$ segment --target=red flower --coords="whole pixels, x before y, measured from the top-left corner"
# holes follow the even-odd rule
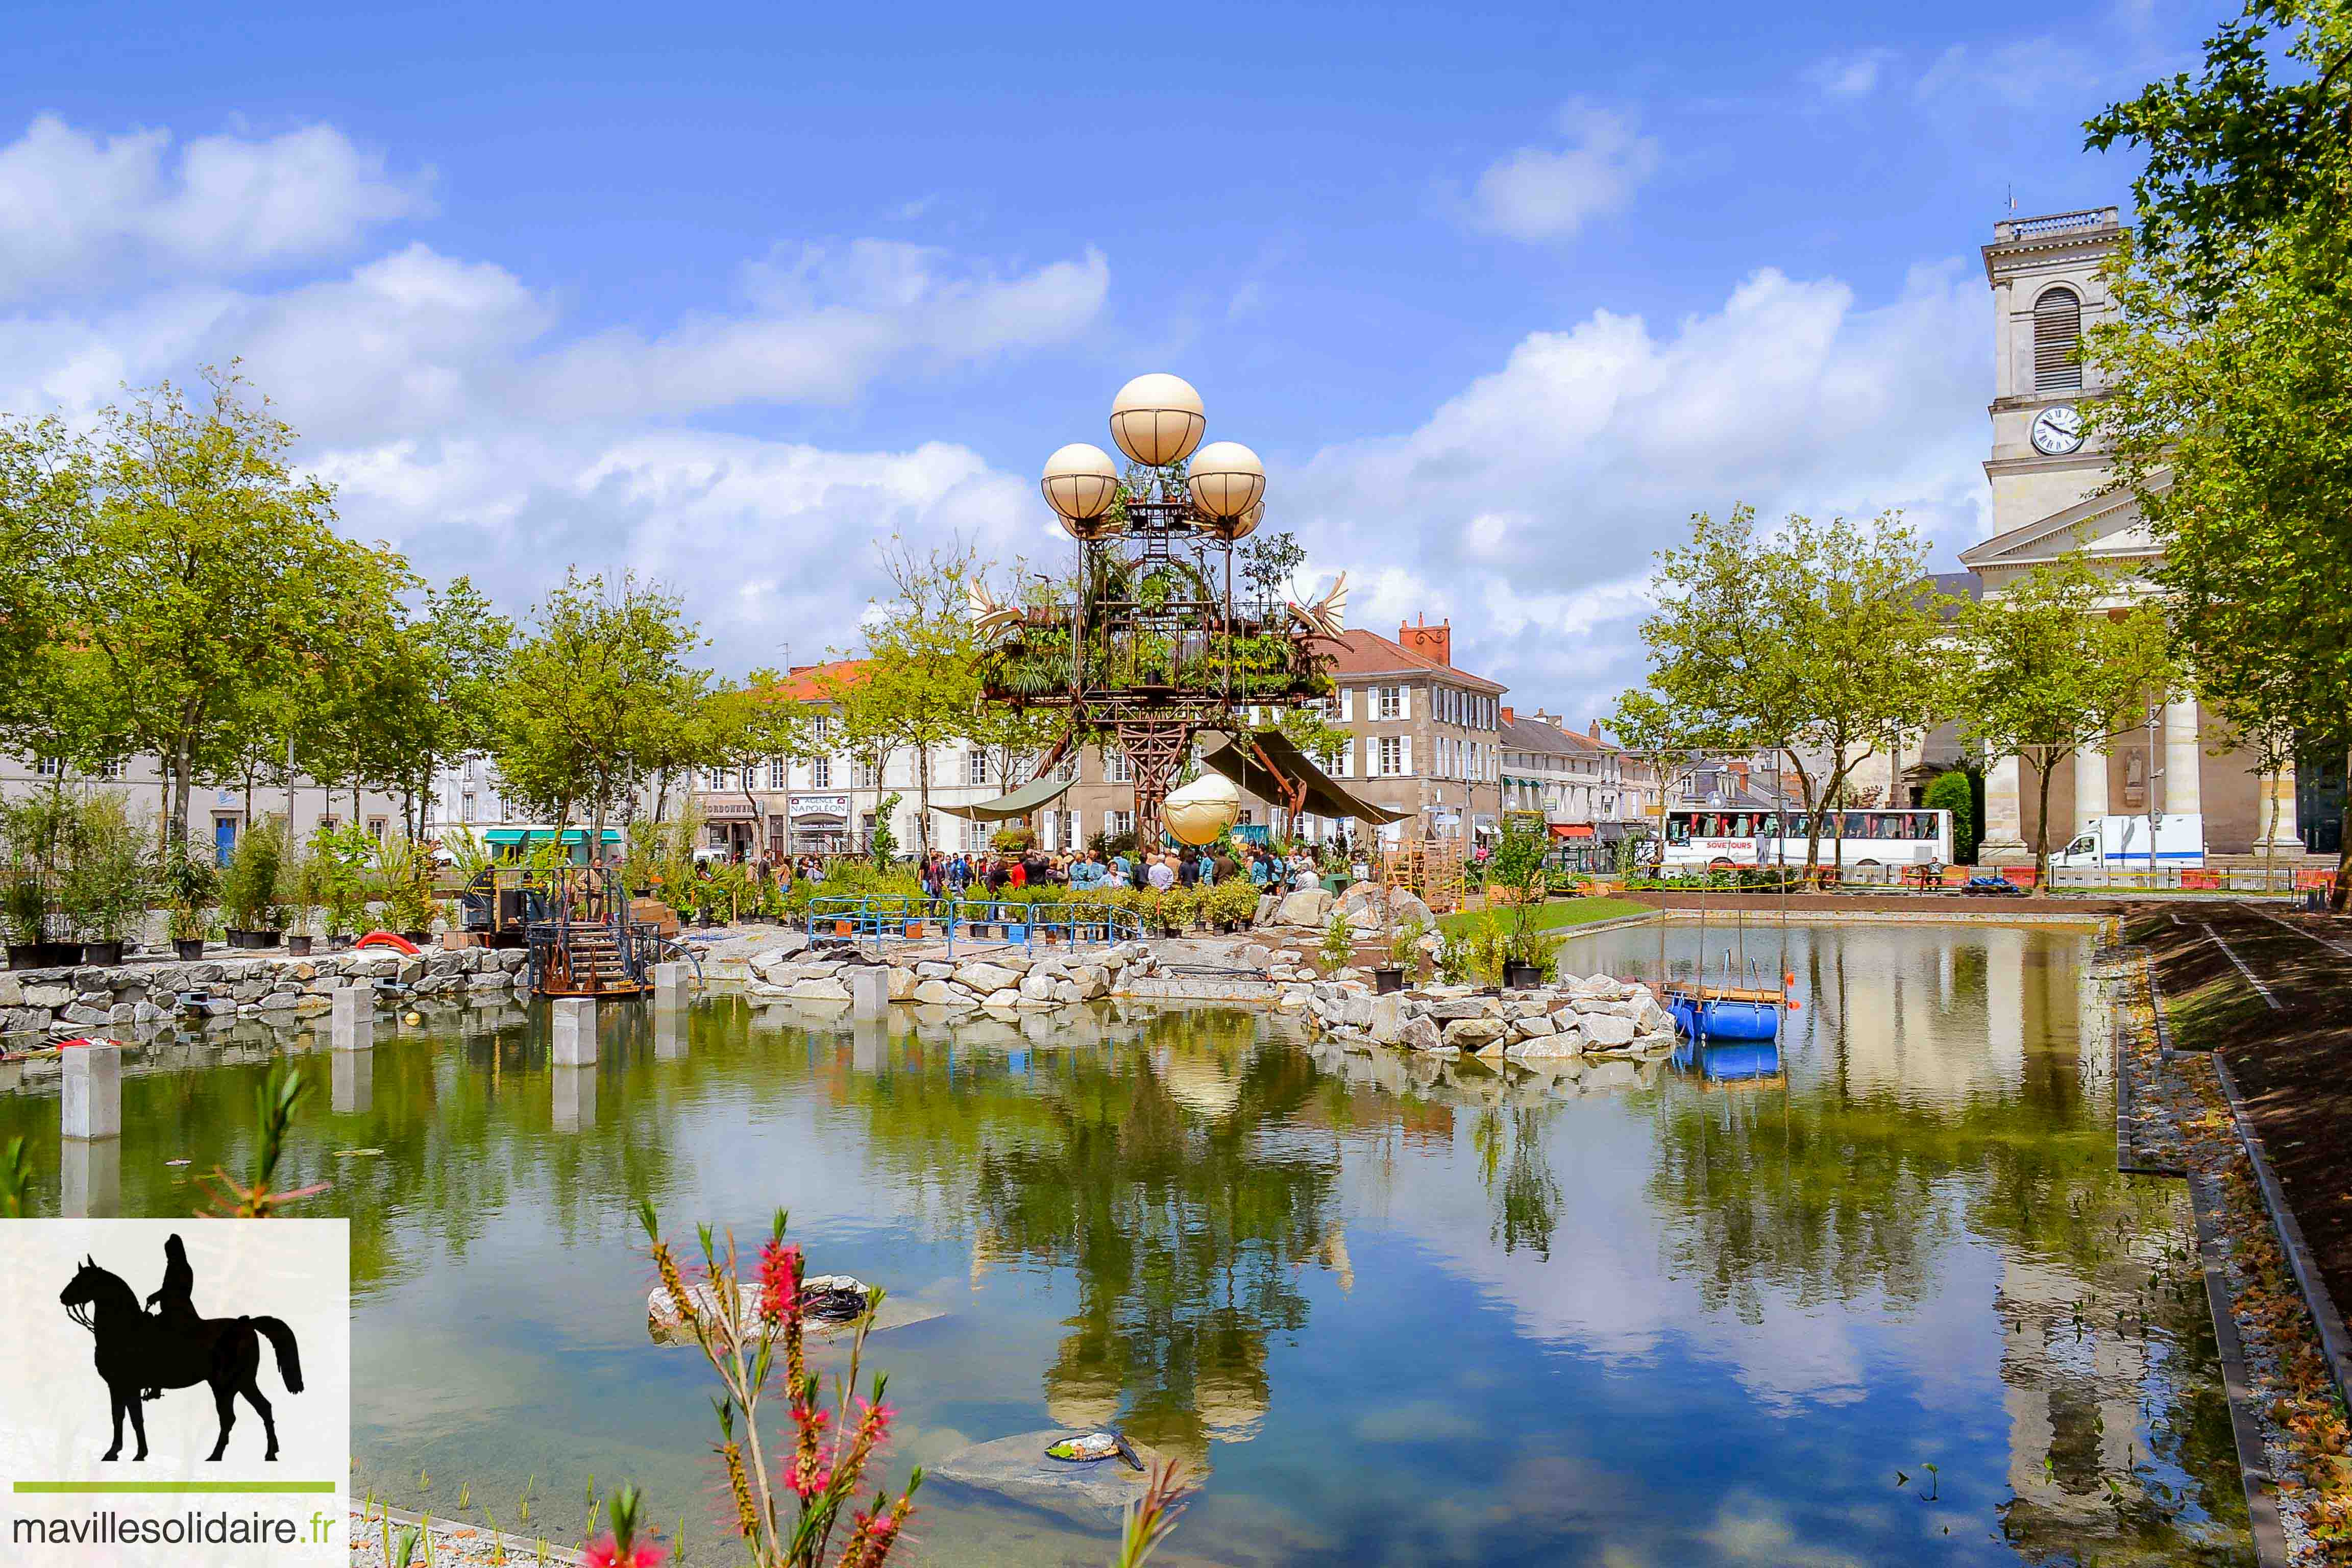
[[[665,1548],[648,1543],[635,1543],[625,1549],[619,1547],[612,1535],[608,1534],[584,1547],[583,1556],[586,1568],[656,1568],[666,1555]]]
[[[803,1256],[797,1245],[784,1245],[772,1239],[762,1246],[759,1275],[760,1291],[760,1315],[772,1325],[782,1319],[787,1304],[797,1304],[803,1268]]]

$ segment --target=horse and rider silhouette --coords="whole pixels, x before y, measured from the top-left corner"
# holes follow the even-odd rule
[[[209,1461],[222,1459],[234,1422],[234,1401],[240,1394],[261,1417],[267,1437],[266,1461],[278,1458],[278,1446],[271,1405],[257,1384],[261,1339],[270,1341],[286,1389],[299,1394],[303,1387],[296,1338],[288,1324],[269,1315],[209,1319],[198,1316],[193,1301],[194,1274],[180,1236],[173,1234],[165,1243],[166,1263],[163,1283],[142,1307],[132,1287],[87,1256],[58,1299],[70,1316],[95,1335],[95,1367],[108,1386],[112,1405],[112,1445],[101,1458],[111,1462],[121,1456],[124,1415],[128,1413],[138,1443],[134,1461],[149,1457],[142,1405],[165,1390],[209,1384],[221,1426]]]

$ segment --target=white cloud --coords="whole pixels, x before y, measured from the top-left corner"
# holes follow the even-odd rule
[[[1853,99],[1866,96],[1877,88],[1885,67],[1893,58],[1891,51],[1882,48],[1868,48],[1820,60],[1805,72],[1805,79],[1823,95],[1834,99]]]
[[[1479,226],[1521,240],[1540,241],[1569,238],[1591,218],[1622,208],[1635,188],[1655,170],[1659,154],[1655,140],[1636,134],[1628,117],[1587,104],[1573,103],[1561,110],[1559,127],[1569,142],[1563,148],[1523,147],[1491,165],[1479,177],[1473,196],[1473,218]]]
[[[368,226],[430,212],[430,174],[394,175],[381,156],[362,152],[332,126],[312,125],[262,141],[221,134],[188,141],[173,161],[168,132],[144,129],[100,139],[45,114],[0,151],[0,212],[7,215],[8,240],[0,249],[0,300],[47,290],[84,290],[140,268],[207,276],[231,276],[349,247]]]
[[[1643,587],[1654,551],[1683,537],[1689,512],[1751,501],[1769,518],[1789,511],[1866,514],[1899,506],[1948,551],[1983,535],[1983,402],[1990,371],[1979,291],[1956,264],[1916,271],[1893,302],[1862,309],[1845,283],[1759,271],[1734,288],[1720,309],[1656,331],[1642,319],[1600,310],[1569,329],[1529,334],[1498,368],[1448,399],[1410,434],[1328,447],[1278,484],[1284,517],[1314,549],[1314,570],[1349,569],[1354,620],[1385,633],[1411,616],[1452,616],[1457,663],[1510,683],[1520,707],[1549,706],[1574,718],[1600,710],[1643,672],[1634,627],[1648,606]]]

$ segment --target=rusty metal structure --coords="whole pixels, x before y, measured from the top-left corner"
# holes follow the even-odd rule
[[[1345,601],[1344,581],[1309,605],[1290,601],[1278,583],[1235,579],[1235,549],[1263,520],[1265,475],[1254,453],[1234,442],[1199,446],[1205,423],[1196,393],[1174,375],[1146,375],[1128,384],[1113,405],[1112,435],[1129,460],[1123,470],[1097,447],[1066,446],[1048,460],[1040,489],[1076,545],[1072,574],[1011,605],[974,590],[971,608],[989,646],[982,668],[984,698],[1022,708],[1066,710],[1070,726],[1039,771],[1041,778],[1074,746],[1097,742],[1124,755],[1131,768],[1139,842],[1158,844],[1163,803],[1203,732],[1226,732],[1246,746],[1253,730],[1244,716],[1251,706],[1286,707],[1328,696],[1331,687],[1318,640],[1336,638]]]

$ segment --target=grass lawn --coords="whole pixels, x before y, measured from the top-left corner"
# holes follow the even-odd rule
[[[1574,899],[1549,900],[1535,910],[1534,925],[1537,930],[1556,930],[1633,915],[1654,912],[1651,907],[1631,900],[1607,897],[1581,897]],[[1445,934],[1459,935],[1470,930],[1483,916],[1475,911],[1440,916],[1438,925]],[[1514,911],[1505,908],[1495,911],[1498,920],[1507,922]]]

